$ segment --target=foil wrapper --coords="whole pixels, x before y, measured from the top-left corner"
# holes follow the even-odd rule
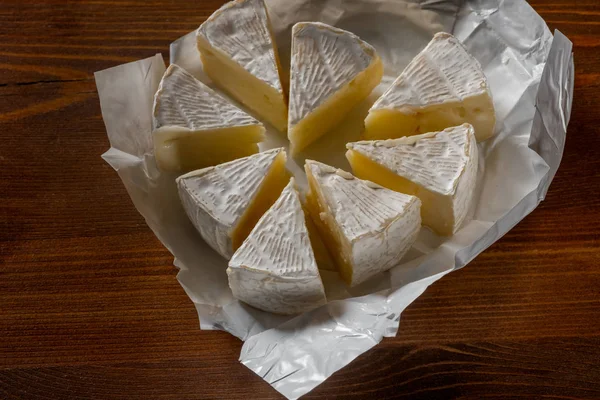
[[[304,314],[292,317],[276,316],[250,307],[234,299],[227,283],[227,262],[206,245],[190,223],[179,202],[174,175],[158,171],[152,151],[151,124],[153,97],[166,66],[161,55],[97,72],[96,81],[104,120],[111,147],[102,157],[117,171],[133,202],[152,230],[175,258],[174,264],[179,268],[178,280],[197,308],[201,329],[224,330],[244,341],[240,361],[289,399],[299,398],[386,337],[396,336],[402,311],[424,292],[428,286],[452,271],[463,267],[534,210],[544,198],[561,161],[572,102],[574,71],[571,42],[557,30],[553,36],[542,18],[523,0],[295,0],[266,0],[284,67],[289,64],[291,26],[298,21],[320,21],[354,32],[376,48],[385,65],[385,76],[380,86],[340,127],[315,144],[306,156],[349,171],[349,166],[344,157],[345,143],[358,139],[368,108],[437,31],[447,31],[457,36],[480,62],[489,81],[497,113],[496,137],[479,144],[480,158],[477,196],[471,221],[452,237],[441,238],[423,228],[415,245],[400,265],[352,289],[346,288],[334,272],[322,271],[329,304]],[[178,64],[209,85],[211,81],[203,74],[193,32],[171,44],[170,62]],[[269,128],[267,141],[261,145],[261,150],[288,145],[281,135]],[[301,164],[290,158],[288,166],[302,186],[307,184]]]

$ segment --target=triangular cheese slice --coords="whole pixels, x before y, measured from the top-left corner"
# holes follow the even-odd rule
[[[155,96],[153,114],[153,139],[155,156],[158,166],[164,171],[183,171],[202,168],[253,154],[259,151],[257,143],[264,139],[264,128],[262,124],[217,94],[186,71],[173,63],[165,72]]]
[[[201,57],[204,71],[220,88],[255,112],[258,116],[271,124],[277,129],[283,132],[287,131],[287,103],[280,77],[280,65],[279,58],[266,8],[262,0],[237,0],[227,3],[210,16],[200,27],[197,32],[197,42]]]
[[[323,285],[318,270],[305,221],[305,217],[299,195],[294,186],[294,181],[293,178],[275,203],[263,216],[243,244],[236,252],[230,261],[227,272],[231,289],[236,298],[262,310],[278,314],[295,314],[307,311],[326,303]]]
[[[191,221],[207,243],[222,256],[229,259],[237,248],[241,245],[262,215],[274,203],[289,180],[289,175],[285,167],[286,155],[282,148],[271,150],[233,161],[189,173],[178,178],[177,183],[180,198],[184,208]]]
[[[417,55],[385,93],[373,105],[365,121],[364,139],[385,139],[407,136],[440,130],[465,123],[474,125],[477,141],[483,141],[494,135],[495,115],[493,102],[486,78],[479,63],[454,36],[447,33],[438,33],[421,53]]]
[[[348,151],[346,155],[356,176],[370,180],[390,189],[419,197],[422,202],[422,222],[441,235],[453,235],[467,219],[473,203],[478,165],[478,153],[473,126],[466,124],[460,126],[447,129],[443,131],[390,140],[357,142],[347,144]]]
[[[292,40],[288,137],[291,143],[291,154],[297,153],[340,123],[349,111],[368,96],[381,80],[383,73],[383,65],[374,48],[352,33],[318,22],[306,23],[298,23],[293,27]]]
[[[310,213],[335,260],[340,274],[346,283],[351,286],[359,284],[379,273],[398,265],[404,255],[415,242],[421,227],[420,207],[421,203],[418,198],[393,191],[368,181],[356,178],[350,173],[308,159],[305,166],[310,188],[307,200]]]

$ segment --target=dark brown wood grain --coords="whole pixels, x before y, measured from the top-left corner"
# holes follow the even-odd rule
[[[92,72],[161,52],[166,56],[170,42],[193,29],[219,6],[222,1],[126,0],[45,1],[3,0],[0,4],[0,399],[279,399],[283,397],[237,361],[242,342],[225,333],[200,331],[195,308],[177,282],[171,256],[154,236],[131,203],[115,172],[99,158],[108,147]],[[600,48],[600,6],[597,1],[534,0],[530,2],[552,29],[558,28],[574,42],[576,73],[575,99],[563,162],[545,201],[537,210],[468,266],[436,283],[402,314],[400,334],[363,355],[309,394],[306,399],[383,399],[512,398],[600,399]]]

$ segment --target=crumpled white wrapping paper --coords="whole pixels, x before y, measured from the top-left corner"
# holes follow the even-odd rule
[[[296,317],[277,316],[254,309],[234,299],[227,283],[226,262],[206,245],[188,220],[180,205],[174,182],[175,176],[158,171],[152,154],[151,113],[153,97],[165,68],[161,55],[97,72],[96,79],[103,116],[111,146],[103,157],[118,173],[137,208],[156,235],[175,257],[179,281],[197,308],[201,328],[225,330],[245,341],[239,360],[288,398],[295,399],[305,394],[385,337],[397,335],[401,312],[433,283],[451,271],[462,267],[502,236],[534,209],[544,197],[561,161],[571,109],[574,73],[571,42],[558,31],[553,38],[545,23],[524,0],[296,0],[267,0],[284,66],[289,61],[290,29],[295,22],[306,20],[322,21],[354,32],[376,47],[385,64],[385,77],[381,85],[338,129],[316,144],[304,157],[317,159],[348,170],[344,155],[344,143],[358,139],[368,107],[437,31],[452,31],[480,62],[489,80],[497,112],[497,136],[479,146],[481,156],[476,207],[472,210],[473,220],[451,238],[439,238],[424,227],[416,244],[399,266],[351,290],[345,288],[333,272],[321,271],[330,303],[325,306]],[[210,84],[202,69],[192,33],[171,44],[171,60]],[[271,131],[262,149],[287,145],[281,135]],[[303,185],[302,159],[289,161],[289,167]]]

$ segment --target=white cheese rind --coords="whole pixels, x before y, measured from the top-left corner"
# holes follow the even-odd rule
[[[294,180],[292,179],[273,206],[264,214],[241,247],[237,250],[229,262],[228,275],[230,288],[236,298],[264,311],[288,315],[304,312],[326,303],[324,289],[311,246],[302,205],[298,193],[294,187]]]
[[[442,131],[395,139],[357,142],[348,144],[347,148],[365,157],[415,185],[414,192],[423,201],[422,222],[431,227],[438,227],[438,231],[447,234],[455,233],[466,220],[474,200],[474,195],[478,165],[478,151],[473,127],[468,123]]]
[[[293,28],[293,37],[291,62],[290,95],[288,121],[290,129],[299,122],[357,76],[361,72],[368,68],[377,56],[374,48],[354,34],[341,29],[335,28],[323,23],[311,22],[295,24]]]
[[[214,48],[222,52],[250,73],[276,90],[283,93],[278,68],[277,57],[269,28],[269,22],[266,8],[262,0],[236,0],[225,4],[211,15],[198,29],[197,34]]]
[[[478,141],[486,140],[494,134],[495,114],[490,89],[483,71],[479,63],[453,35],[446,33],[438,33],[421,53],[417,55],[388,89],[374,104],[366,121],[367,129],[365,137],[370,138],[369,130],[372,118],[376,118],[376,111],[393,111],[402,113],[411,118],[415,118],[416,132],[399,131],[388,138],[428,132],[427,128],[421,129],[424,125],[436,124],[426,120],[428,111],[441,112],[444,119],[452,120],[454,126],[467,122],[474,125]],[[448,126],[442,126],[437,129],[442,129]],[[399,125],[396,129],[403,129]]]
[[[374,276],[399,264],[402,258],[416,240],[421,226],[420,207],[422,202],[416,197],[403,194],[384,188],[372,182],[356,178],[351,174],[312,160],[306,160],[307,174],[317,183],[320,202],[325,209],[320,211],[332,215],[338,231],[349,246],[350,252],[344,256],[352,269],[351,286],[359,284]]]
[[[194,227],[198,230],[205,241],[216,251],[228,260],[233,254],[232,238],[231,234],[257,194],[264,179],[277,157],[284,149],[278,148],[215,166],[188,173],[177,178],[177,184],[180,198],[183,206]]]
[[[155,97],[153,115],[153,130],[170,128],[193,131],[201,131],[238,126],[263,125],[245,112],[235,106],[198,80],[182,68],[172,63],[166,71],[161,81]]]

